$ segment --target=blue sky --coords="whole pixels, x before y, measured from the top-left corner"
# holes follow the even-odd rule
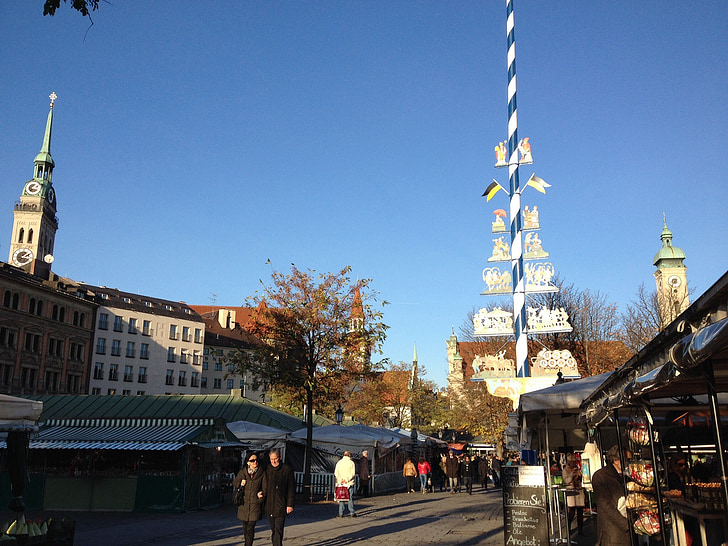
[[[14,203],[32,172],[32,160],[40,149],[51,90],[57,93],[52,149],[60,225],[56,241],[54,272],[77,280],[195,304],[240,305],[271,273],[291,266],[329,272],[351,264],[354,277],[368,278],[389,304],[384,319],[391,326],[383,357],[411,362],[414,342],[429,378],[444,386],[447,370],[445,341],[473,307],[487,305],[481,273],[492,250],[490,226],[495,208],[509,208],[503,193],[488,203],[480,195],[494,177],[506,186],[507,172],[494,169],[493,147],[507,136],[505,2],[392,2],[388,1],[252,2],[112,2],[93,14],[94,26],[63,4],[54,17],[42,17],[42,0],[0,2],[0,193],[6,237],[0,237],[0,259],[6,260]],[[728,131],[728,2],[604,2],[515,0],[519,136],[530,138],[535,164],[520,171],[524,181],[533,171],[552,185],[545,196],[528,188],[522,202],[541,210],[541,240],[560,276],[581,289],[600,290],[624,308],[642,282],[653,288],[652,258],[659,249],[664,211],[676,245],[686,251],[689,282],[699,295],[727,271],[726,154]]]

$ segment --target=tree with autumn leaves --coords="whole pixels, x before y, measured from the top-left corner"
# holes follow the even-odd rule
[[[249,300],[256,308],[246,328],[261,341],[250,350],[237,352],[228,362],[234,366],[234,373],[248,373],[254,377],[253,388],[264,385],[273,390],[279,398],[306,408],[307,436],[304,487],[310,486],[313,421],[313,408],[323,409],[325,414],[333,415],[334,402],[344,400],[350,393],[351,386],[357,384],[360,379],[370,377],[376,366],[371,363],[369,355],[379,353],[386,336],[387,327],[382,321],[381,306],[387,302],[378,302],[378,294],[370,288],[370,278],[352,282],[348,276],[351,270],[348,266],[335,273],[318,273],[313,270],[302,271],[293,264],[289,274],[273,271],[270,284],[262,283],[262,291]]]

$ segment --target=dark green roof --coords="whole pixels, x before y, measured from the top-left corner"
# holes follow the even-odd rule
[[[22,397],[43,402],[43,409],[40,419],[41,424],[50,419],[110,419],[139,418],[222,418],[227,422],[246,421],[276,428],[286,431],[296,431],[306,425],[301,419],[264,405],[239,396],[225,395],[154,395],[130,396],[66,395],[34,395]],[[314,426],[331,424],[334,422],[318,415],[314,417]]]

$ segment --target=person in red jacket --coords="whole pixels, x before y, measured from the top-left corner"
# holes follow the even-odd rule
[[[427,489],[427,480],[431,470],[430,464],[426,461],[424,457],[420,456],[418,462],[417,467],[421,485],[421,490],[424,495]]]

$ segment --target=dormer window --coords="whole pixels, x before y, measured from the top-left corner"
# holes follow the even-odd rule
[[[131,303],[131,299],[127,297],[124,297],[123,299],[124,303],[130,304]]]
[[[147,307],[151,308],[152,307],[152,303],[148,301],[144,301],[144,305]]]
[[[101,293],[103,294],[100,294],[101,299],[106,300],[110,299],[109,298],[109,295],[105,293]]]

